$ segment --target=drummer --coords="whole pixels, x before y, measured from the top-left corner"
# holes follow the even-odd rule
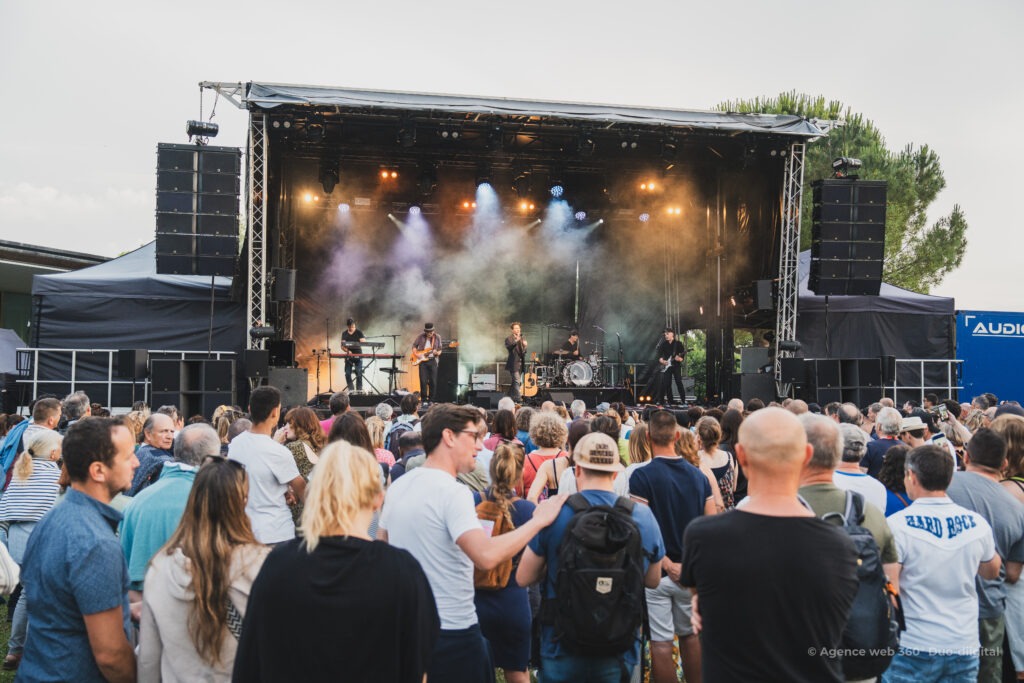
[[[565,352],[557,355],[562,355],[564,359],[570,360],[577,360],[580,358],[579,343],[579,334],[577,329],[571,329],[567,340],[562,345],[559,350],[560,351]]]

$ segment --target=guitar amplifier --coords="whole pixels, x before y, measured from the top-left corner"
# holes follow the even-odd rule
[[[471,375],[470,381],[472,389],[487,391],[496,391],[496,375],[484,373],[476,374],[477,373]]]

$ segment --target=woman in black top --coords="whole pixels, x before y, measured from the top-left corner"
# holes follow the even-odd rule
[[[368,451],[341,441],[328,445],[321,453],[307,493],[301,528],[303,537],[281,544],[269,555],[253,586],[236,656],[233,679],[237,681],[347,681],[421,683],[440,628],[432,590],[418,562],[406,551],[371,539],[365,530],[384,499],[378,463]]]

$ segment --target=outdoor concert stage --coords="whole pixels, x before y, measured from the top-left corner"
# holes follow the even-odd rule
[[[712,399],[726,387],[734,370],[732,332],[735,327],[780,330],[791,339],[795,320],[795,265],[804,142],[824,132],[800,117],[657,109],[251,83],[203,83],[250,112],[250,140],[246,171],[248,226],[239,274],[247,280],[248,327],[273,326],[279,338],[295,340],[296,364],[308,369],[310,395],[325,389],[329,372],[338,386],[344,362],[333,358],[346,317],[353,317],[368,339],[385,344],[373,353],[404,356],[425,322],[434,322],[454,362],[454,377],[441,378],[441,398],[456,398],[468,391],[505,389],[500,376],[509,324],[520,320],[538,373],[551,375],[551,389],[605,389],[642,384],[663,327],[707,332],[707,383]],[[365,373],[373,393],[416,388],[415,368],[383,358]],[[550,360],[572,326],[580,330],[582,358],[569,382]],[[296,271],[295,301],[273,301],[275,267]],[[754,281],[775,282],[769,300],[753,296]],[[475,387],[472,377],[491,374],[497,387]],[[249,348],[263,347],[264,339],[249,339]]]

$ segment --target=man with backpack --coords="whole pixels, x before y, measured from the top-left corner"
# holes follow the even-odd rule
[[[522,586],[542,582],[541,631],[541,666],[545,683],[571,682],[618,683],[637,660],[635,646],[643,618],[644,587],[656,587],[661,579],[661,560],[664,555],[664,543],[652,512],[645,506],[615,495],[613,488],[614,477],[623,471],[615,441],[604,433],[588,433],[578,442],[574,450],[575,470],[580,493],[570,496],[554,522],[531,540],[520,561],[515,580]]]
[[[752,413],[740,426],[735,456],[748,478],[748,495],[743,505],[726,514],[701,517],[685,529],[681,584],[695,589],[694,622],[702,638],[703,679],[710,681],[776,680],[791,683],[841,683],[844,675],[835,653],[841,646],[843,633],[858,586],[856,549],[846,532],[818,518],[802,504],[797,494],[803,467],[813,455],[798,417],[781,408],[767,407]]]
[[[704,473],[677,454],[674,447],[679,435],[676,418],[672,411],[660,410],[651,414],[648,431],[653,457],[649,463],[633,472],[629,482],[630,497],[647,504],[658,524],[665,544],[665,555],[661,563],[659,586],[646,591],[647,612],[650,623],[652,675],[654,683],[677,682],[676,666],[672,656],[674,636],[678,636],[683,672],[688,683],[701,683],[701,644],[691,625],[690,592],[678,583],[683,551],[683,534],[690,522],[700,516],[716,514],[715,501],[709,480]]]
[[[833,474],[844,454],[845,444],[842,434],[843,426],[823,416],[807,413],[799,417],[813,451],[801,477],[799,495],[817,516],[844,528],[859,551],[858,575],[861,583],[844,633],[842,667],[848,683],[873,679],[887,668],[898,647],[898,633],[890,629],[896,616],[886,585],[887,580],[896,583],[899,571],[894,537],[886,523],[883,512],[857,492],[840,488],[833,481]],[[854,651],[873,650],[875,654],[853,655]]]
[[[410,431],[419,431],[419,424],[420,418],[418,412],[420,405],[419,396],[413,392],[403,396],[400,402],[401,413],[390,427],[385,437],[384,449],[396,454],[401,436]]]

